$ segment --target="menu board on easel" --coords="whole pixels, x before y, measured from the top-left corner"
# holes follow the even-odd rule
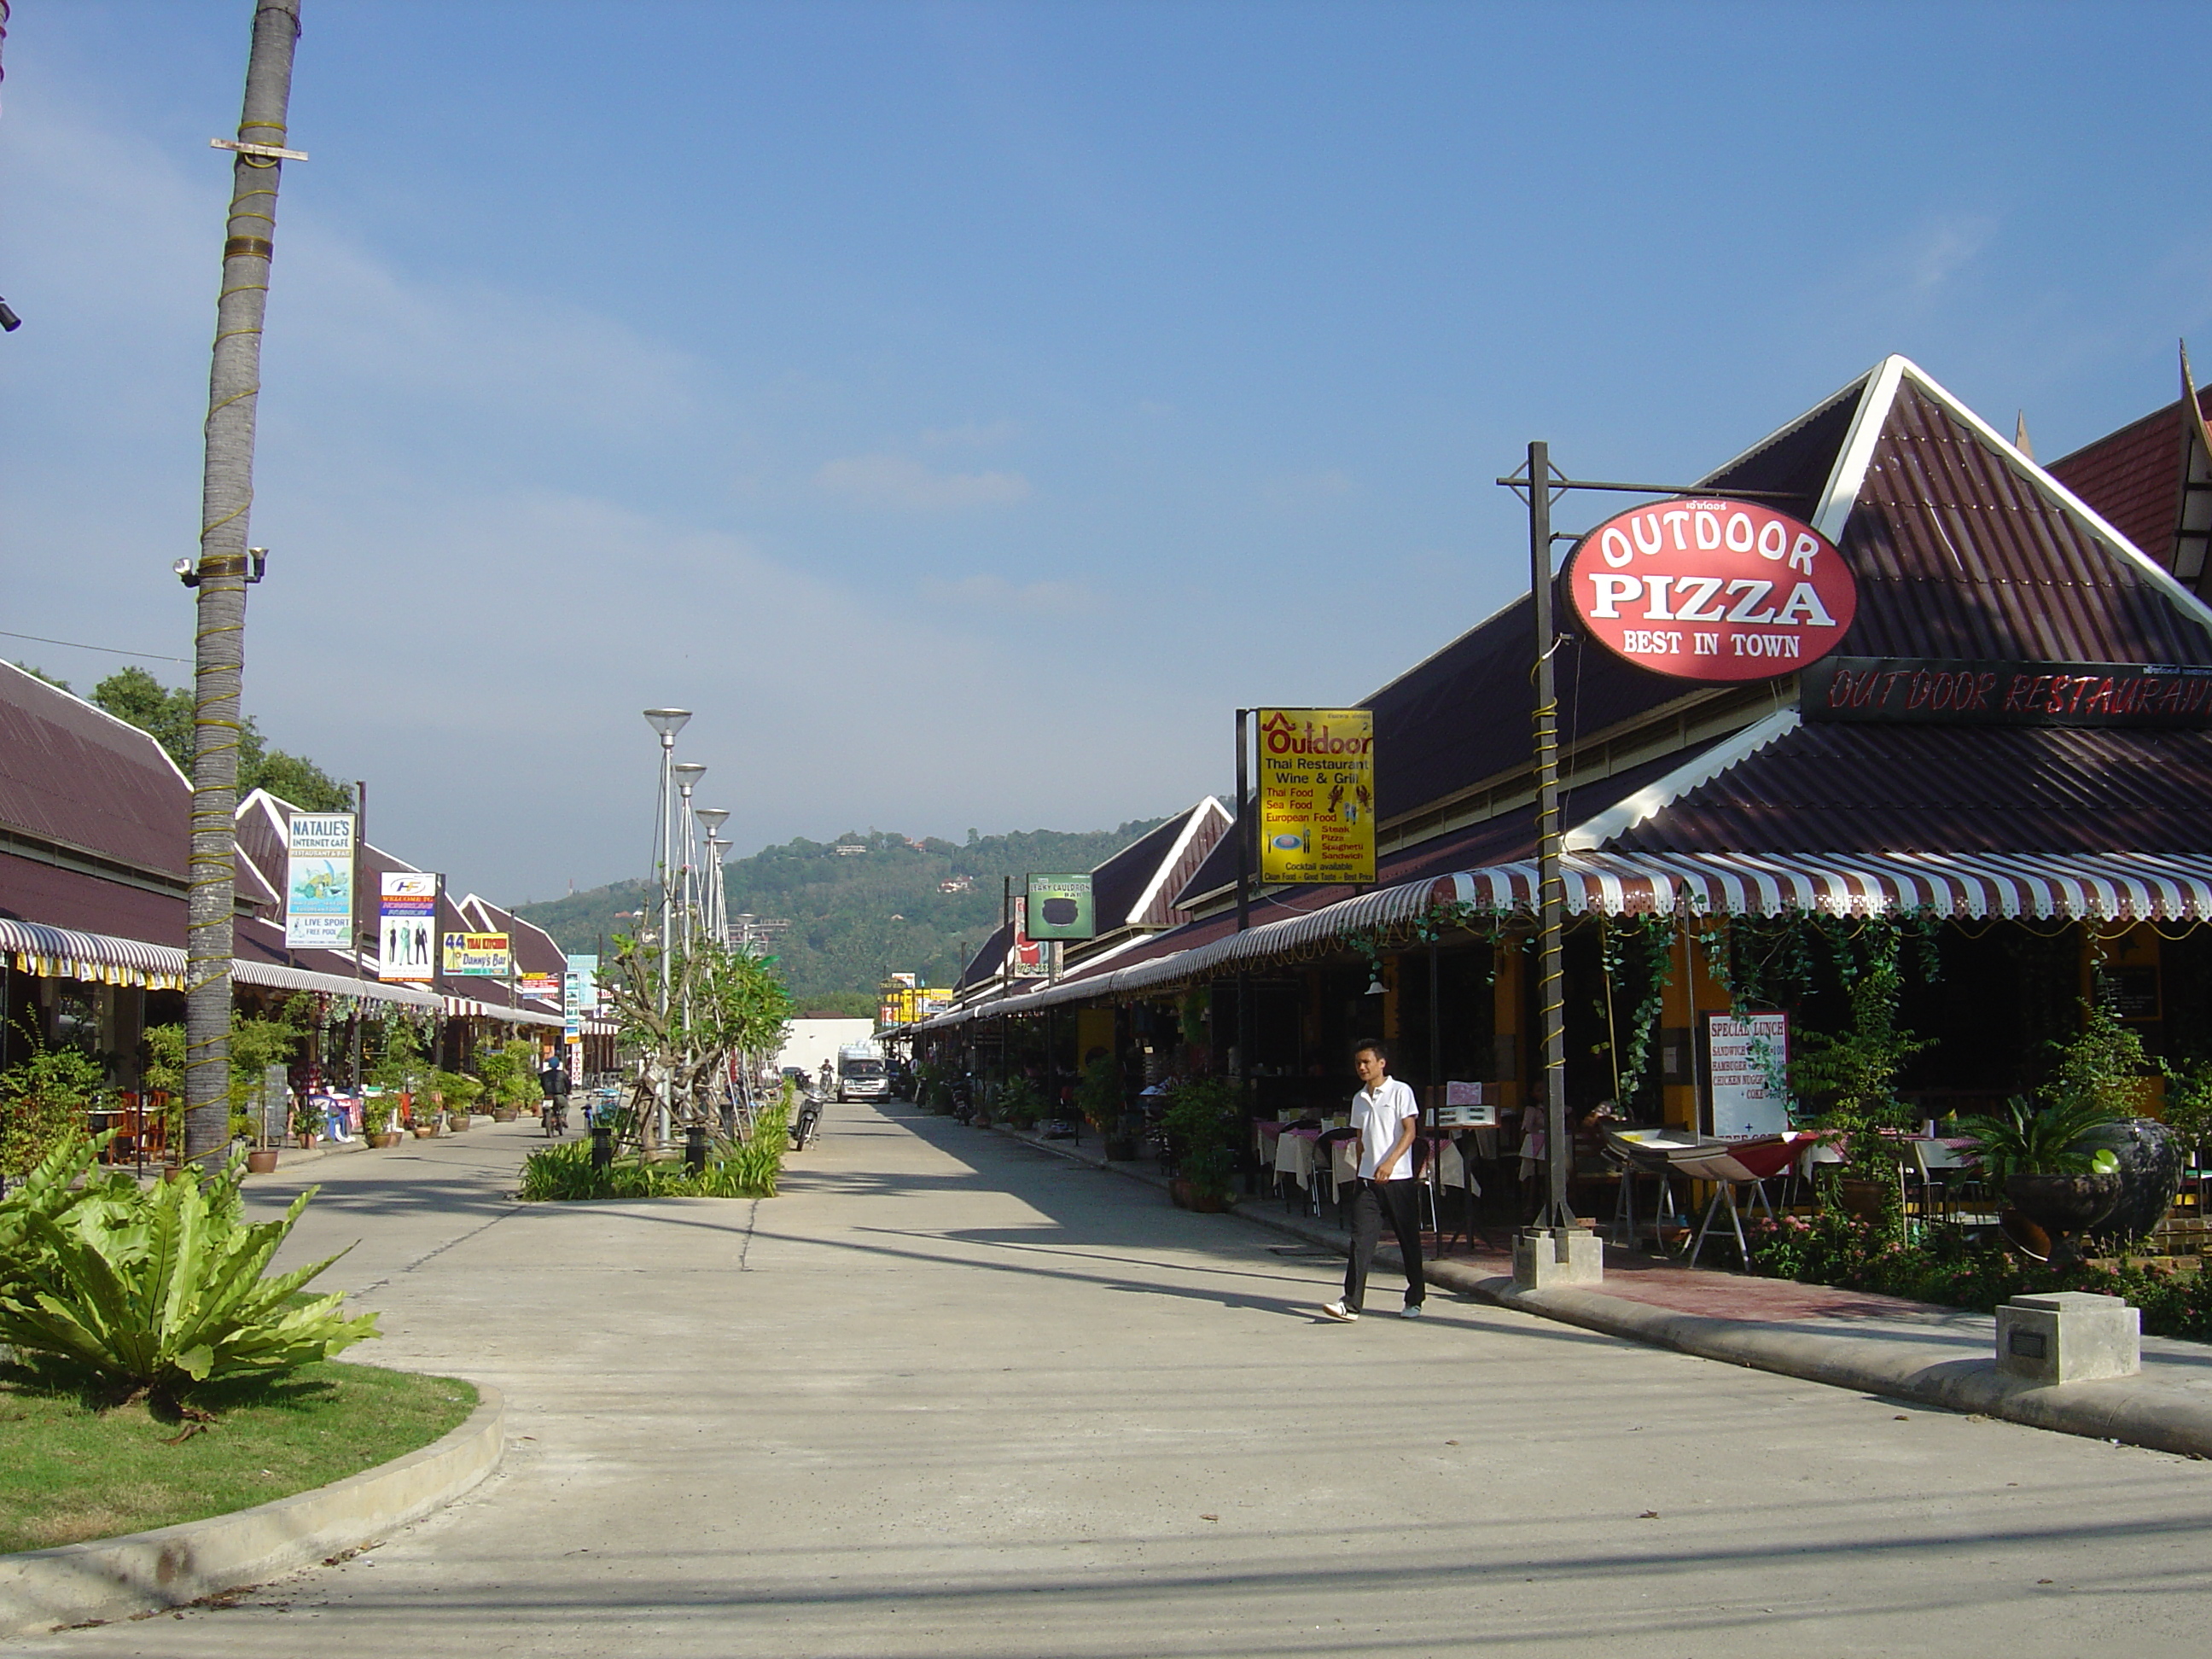
[[[1728,1139],[1778,1133],[1790,1128],[1786,1081],[1789,1055],[1789,1016],[1783,1012],[1706,1015],[1705,1052],[1711,1133]]]

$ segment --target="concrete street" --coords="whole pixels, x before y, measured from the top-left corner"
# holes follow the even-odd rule
[[[389,1339],[349,1357],[469,1374],[507,1390],[513,1438],[503,1469],[463,1503],[356,1559],[210,1608],[17,1643],[27,1653],[425,1659],[496,1654],[791,1656],[1544,1654],[2066,1656],[2197,1640],[2212,1606],[2212,1471],[2183,1459],[1865,1397],[1650,1349],[1437,1294],[1425,1322],[1316,1322],[1341,1267],[1316,1249],[1232,1218],[1184,1215],[1149,1188],[894,1104],[831,1106],[824,1134],[774,1201],[518,1206],[503,1195],[532,1136],[520,1125],[302,1166],[325,1190],[301,1231],[304,1248],[364,1241],[333,1275],[383,1312]],[[1395,1308],[1387,1273],[1370,1308]]]

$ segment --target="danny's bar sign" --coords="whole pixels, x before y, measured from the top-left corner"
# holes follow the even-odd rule
[[[2202,727],[2212,725],[2212,665],[2193,665],[1838,658],[1808,667],[1801,681],[1800,709],[1808,720],[2098,727]]]
[[[441,970],[447,976],[507,977],[513,969],[509,936],[505,933],[477,933],[450,932],[441,934]]]

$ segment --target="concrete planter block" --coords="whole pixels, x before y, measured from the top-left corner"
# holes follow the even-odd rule
[[[1999,1374],[2027,1382],[2055,1384],[2135,1376],[2140,1371],[2140,1310],[2118,1297],[2083,1292],[2069,1291],[2016,1297],[1997,1309],[1996,1316],[1996,1362]]]
[[[1565,1285],[1589,1285],[1603,1281],[1602,1242],[1594,1231],[1577,1227],[1525,1231],[1515,1237],[1513,1254],[1513,1280],[1516,1289],[1540,1289]]]

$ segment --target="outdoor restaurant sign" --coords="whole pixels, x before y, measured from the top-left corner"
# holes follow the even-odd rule
[[[1619,657],[1656,673],[1699,682],[1744,682],[1791,672],[1827,655],[1843,638],[1856,615],[1856,584],[1839,550],[1824,535],[1790,516],[1755,503],[1723,498],[1682,498],[1653,502],[1620,514],[1594,528],[1578,543],[1567,567],[1570,605],[1592,636]]]
[[[1836,658],[1808,671],[1801,684],[1800,705],[1805,719],[1823,721],[2045,726],[2203,727],[2212,725],[2212,665]]]
[[[1366,709],[1258,709],[1258,799],[1261,839],[1260,879],[1266,884],[1371,884],[1376,880],[1373,715]]]

